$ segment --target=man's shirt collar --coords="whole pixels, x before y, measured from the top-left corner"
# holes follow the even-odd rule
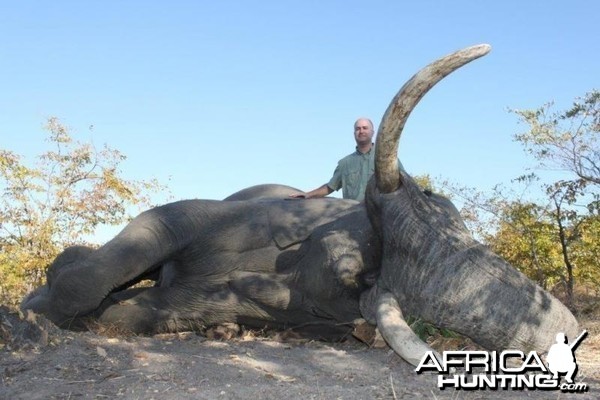
[[[360,151],[357,145],[355,148],[355,153],[358,155],[367,155],[371,153],[375,145],[372,142],[370,149],[365,153],[360,152]]]

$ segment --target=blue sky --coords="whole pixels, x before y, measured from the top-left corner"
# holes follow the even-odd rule
[[[506,0],[493,2],[481,1],[171,1],[28,1],[3,3],[0,18],[0,147],[31,157],[45,149],[43,125],[49,116],[59,117],[81,141],[92,140],[99,148],[104,142],[128,156],[121,169],[129,179],[155,178],[169,185],[174,198],[220,198],[247,186],[268,182],[288,184],[307,191],[329,180],[338,159],[353,151],[352,124],[357,117],[368,116],[377,124],[392,97],[406,80],[432,60],[464,47],[480,43],[492,44],[492,52],[445,79],[426,96],[411,115],[400,144],[399,156],[408,172],[446,179],[483,190],[518,176],[531,162],[511,137],[526,128],[506,108],[536,108],[551,100],[564,109],[578,96],[600,86],[600,34],[597,26],[600,4],[597,0],[547,1]]]

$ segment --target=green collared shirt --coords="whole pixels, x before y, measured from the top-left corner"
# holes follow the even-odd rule
[[[339,161],[332,177],[327,186],[334,191],[336,191],[342,188],[343,199],[354,199],[359,201],[363,201],[368,181],[374,172],[374,144],[369,151],[363,154],[357,150],[353,153],[345,157]]]

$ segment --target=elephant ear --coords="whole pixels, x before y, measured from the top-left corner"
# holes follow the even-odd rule
[[[326,199],[314,199],[308,200],[296,199],[275,202],[268,209],[268,217],[270,228],[272,238],[279,248],[285,248],[301,242],[307,239],[315,228],[330,222],[337,218],[348,210],[361,204],[352,200]]]

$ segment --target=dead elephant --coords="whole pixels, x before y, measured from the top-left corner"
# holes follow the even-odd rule
[[[159,332],[234,322],[256,327],[293,328],[326,338],[346,334],[353,320],[362,317],[379,328],[389,345],[406,360],[416,365],[429,348],[412,333],[404,321],[404,313],[461,333],[493,351],[507,348],[547,350],[558,331],[571,335],[578,331],[578,323],[566,307],[472,237],[450,200],[424,191],[396,163],[400,136],[410,112],[432,86],[456,69],[489,52],[489,45],[478,45],[446,56],[425,67],[405,84],[392,101],[380,124],[376,145],[376,172],[367,190],[365,203],[333,199],[285,200],[292,188],[268,185],[246,189],[223,201],[191,200],[168,204],[142,213],[111,241],[96,250],[78,247],[65,250],[48,270],[48,283],[25,299],[21,308],[44,314],[61,327],[79,327],[84,317],[135,332]],[[130,288],[131,284],[153,274],[159,285],[151,288]]]

